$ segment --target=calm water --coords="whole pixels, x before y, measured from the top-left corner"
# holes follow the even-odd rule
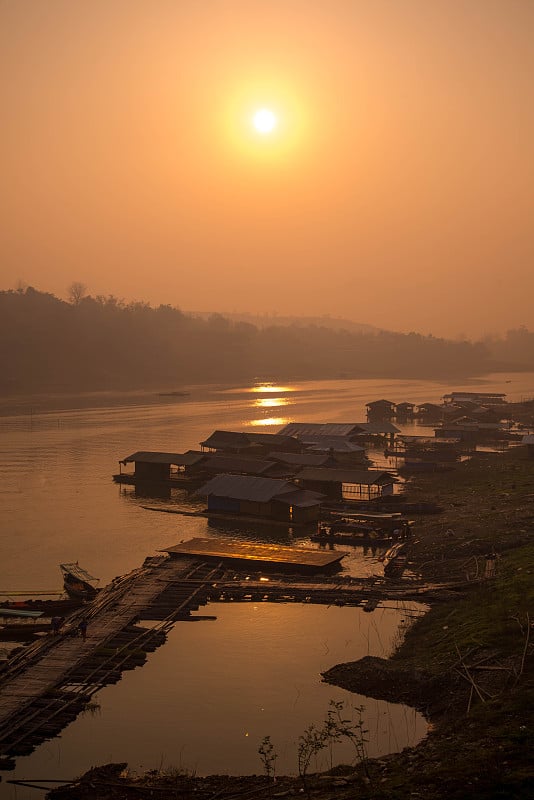
[[[1,533],[0,600],[15,591],[61,590],[59,562],[77,560],[104,583],[138,566],[148,554],[184,539],[207,534],[309,545],[301,533],[263,527],[254,530],[209,524],[207,520],[147,512],[140,506],[147,501],[111,482],[119,460],[137,450],[181,451],[195,447],[215,429],[275,431],[288,421],[364,421],[366,401],[385,397],[395,402],[437,400],[450,388],[508,392],[509,400],[534,395],[534,375],[514,374],[451,387],[434,382],[378,381],[324,381],[280,387],[192,387],[188,397],[176,399],[137,395],[123,398],[122,405],[104,406],[108,399],[97,396],[71,401],[72,409],[54,410],[54,401],[26,400],[21,413],[0,417],[0,527]],[[3,777],[69,778],[95,764],[124,759],[136,768],[184,766],[201,773],[262,771],[256,748],[264,735],[270,735],[279,755],[278,772],[296,771],[295,741],[306,726],[323,718],[331,698],[365,705],[370,754],[390,752],[417,741],[425,732],[424,720],[408,708],[362,699],[320,683],[320,672],[335,664],[368,654],[388,655],[410,610],[387,608],[368,614],[352,609],[289,605],[212,605],[205,613],[217,615],[216,622],[177,623],[166,645],[150,655],[147,664],[99,693],[97,713],[82,715],[56,739],[43,745],[30,757],[18,760],[17,772]],[[374,555],[353,547],[344,568],[352,574],[381,573]],[[14,795],[1,783],[4,796],[33,797],[31,790],[18,789]]]

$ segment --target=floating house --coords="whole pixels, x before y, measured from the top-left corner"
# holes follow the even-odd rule
[[[366,501],[378,499],[385,496],[394,494],[394,484],[399,482],[391,472],[378,470],[333,469],[315,468],[309,467],[302,470],[297,476],[298,483],[308,489],[322,493],[332,500],[359,500]]]
[[[208,511],[226,513],[241,516],[252,516],[292,523],[301,523],[314,522],[319,519],[321,502],[324,498],[322,494],[300,488],[290,481],[261,477],[223,474],[215,477],[199,489],[196,494],[206,496]]]
[[[408,402],[402,402],[396,404],[396,413],[395,415],[397,419],[407,419],[413,417],[415,412],[415,404]]]
[[[184,453],[174,453],[154,451],[138,451],[119,461],[120,474],[113,476],[117,482],[128,483],[163,483],[167,482],[178,483],[190,476],[190,470],[201,463],[205,458],[204,454],[192,451]],[[123,472],[121,466],[130,464],[134,465],[134,473]]]

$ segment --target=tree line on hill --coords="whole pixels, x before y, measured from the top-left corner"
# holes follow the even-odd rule
[[[143,302],[125,303],[112,296],[91,296],[71,290],[69,302],[30,287],[0,292],[0,390],[4,394],[47,392],[174,388],[196,383],[224,383],[262,379],[290,380],[385,377],[398,378],[459,378],[501,369],[534,369],[534,334],[522,327],[499,339],[487,339],[481,342],[454,341],[413,333],[404,334],[386,331],[359,332],[317,324],[256,326],[247,322],[230,320],[216,313],[204,319],[165,304],[155,307]]]

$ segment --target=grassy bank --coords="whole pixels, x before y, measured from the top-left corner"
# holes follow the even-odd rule
[[[534,728],[532,713],[534,694],[534,460],[527,461],[523,447],[504,454],[489,454],[465,463],[452,472],[417,478],[409,488],[411,498],[436,499],[445,510],[440,516],[419,523],[419,537],[412,549],[412,566],[430,580],[472,579],[457,597],[432,607],[408,632],[401,646],[387,664],[358,662],[329,670],[328,679],[369,695],[411,703],[426,713],[433,727],[427,738],[417,747],[373,764],[374,783],[360,786],[359,797],[424,798],[523,798],[532,797]],[[485,573],[487,553],[497,553],[495,577],[473,581]]]

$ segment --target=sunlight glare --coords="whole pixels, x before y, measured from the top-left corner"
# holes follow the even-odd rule
[[[283,393],[295,391],[294,387],[286,386],[281,386],[274,384],[263,383],[250,388],[249,391],[255,393]]]
[[[267,108],[263,108],[256,111],[253,117],[253,124],[257,132],[263,135],[271,133],[277,125],[277,118],[273,111]]]

